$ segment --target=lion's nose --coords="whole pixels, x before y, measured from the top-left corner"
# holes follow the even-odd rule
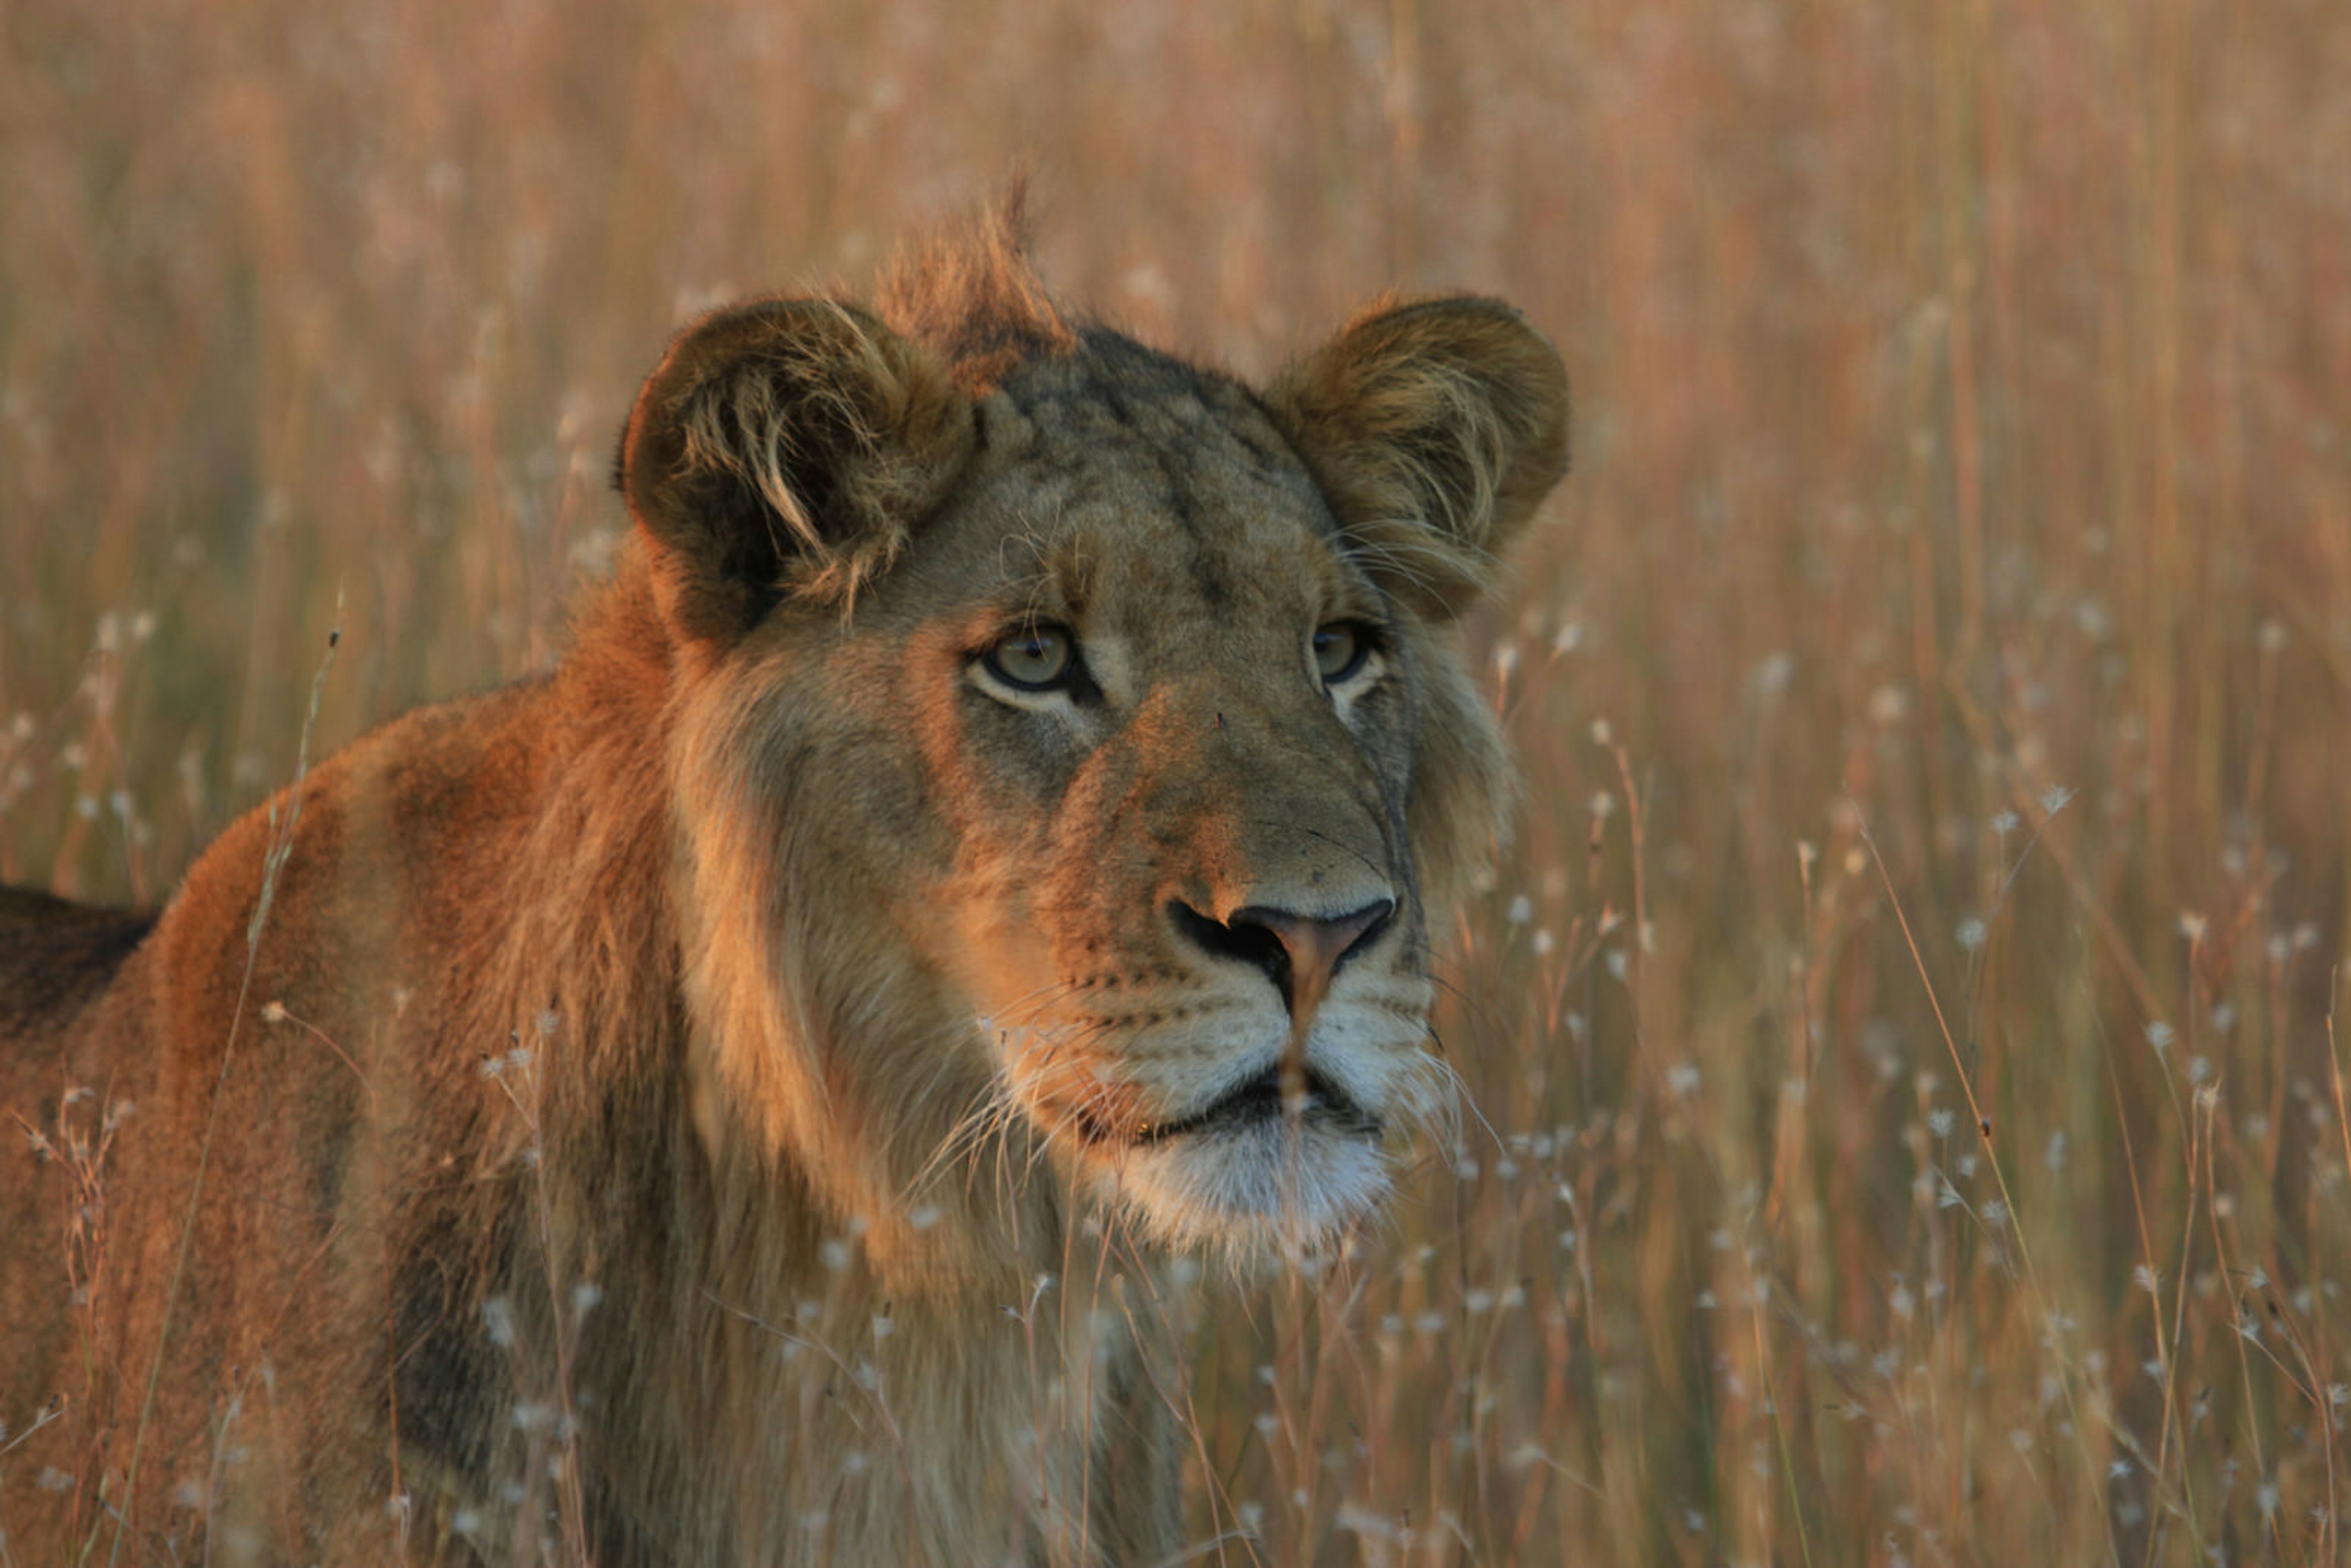
[[[1177,930],[1196,946],[1215,956],[1237,959],[1263,970],[1278,988],[1294,1021],[1301,1025],[1318,1006],[1342,965],[1375,942],[1394,916],[1395,900],[1384,898],[1337,916],[1309,915],[1257,904],[1238,909],[1228,921],[1218,922],[1178,899],[1170,904],[1170,915]]]

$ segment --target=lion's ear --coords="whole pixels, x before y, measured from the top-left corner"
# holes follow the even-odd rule
[[[1341,522],[1381,581],[1423,614],[1458,615],[1490,586],[1499,557],[1567,467],[1569,401],[1565,370],[1557,351],[1512,308],[1495,300],[1458,296],[1374,310],[1283,373],[1268,391],[1266,405],[1318,479]]]
[[[820,299],[769,299],[720,310],[682,331],[639,395],[622,438],[617,481],[636,522],[654,548],[658,588],[666,617],[684,636],[724,644],[738,638],[786,595],[841,598],[890,562],[958,474],[973,445],[975,407],[936,361],[861,309]]]

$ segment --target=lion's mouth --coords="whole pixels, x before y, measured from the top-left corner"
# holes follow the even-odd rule
[[[1287,1118],[1280,1069],[1276,1065],[1248,1080],[1198,1111],[1178,1119],[1114,1127],[1081,1110],[1078,1119],[1088,1142],[1153,1145],[1188,1136],[1238,1133],[1283,1122]],[[1300,1124],[1343,1134],[1376,1138],[1381,1124],[1327,1076],[1311,1067],[1306,1072],[1303,1098],[1296,1112]]]

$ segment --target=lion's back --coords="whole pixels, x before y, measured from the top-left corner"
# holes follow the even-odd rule
[[[154,924],[153,915],[78,904],[33,890],[0,886],[0,1134],[13,1145],[0,1184],[0,1322],[10,1326],[0,1350],[0,1416],[25,1427],[38,1419],[44,1399],[62,1387],[57,1370],[69,1354],[71,1336],[68,1207],[57,1201],[57,1184],[30,1178],[30,1162],[55,1160],[74,1145],[65,1124],[82,1128],[82,1113],[68,1104],[86,1067],[78,1024],[107,992]],[[103,1111],[86,1118],[94,1126]]]
[[[153,914],[78,904],[34,890],[0,885],[0,1040],[23,1044],[53,1033],[105,988],[154,925]]]

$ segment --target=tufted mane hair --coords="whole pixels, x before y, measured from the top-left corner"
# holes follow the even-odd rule
[[[976,394],[994,386],[1016,366],[1029,360],[1070,355],[1080,348],[1079,331],[1044,289],[1030,259],[1026,180],[1019,180],[995,209],[946,226],[936,234],[899,252],[877,286],[876,309],[887,326],[937,355],[959,384]]]

